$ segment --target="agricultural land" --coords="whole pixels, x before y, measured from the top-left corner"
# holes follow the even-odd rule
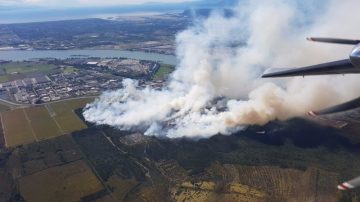
[[[35,141],[39,141],[59,136],[65,134],[69,134],[75,131],[81,130],[87,127],[85,123],[75,114],[75,110],[84,107],[87,103],[91,102],[94,98],[82,98],[65,101],[60,101],[55,103],[37,106],[9,110],[1,112],[1,119],[5,138],[6,146],[11,147],[30,143]]]

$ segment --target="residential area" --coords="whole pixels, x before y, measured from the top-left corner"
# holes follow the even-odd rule
[[[144,87],[148,85],[159,89],[164,83],[164,79],[156,77],[157,72],[161,73],[164,68],[170,68],[157,62],[139,60],[122,58],[94,58],[79,57],[62,60],[56,59],[36,60],[19,62],[3,61],[0,63],[0,67],[3,71],[1,77],[5,77],[8,81],[0,83],[0,100],[7,101],[19,104],[37,104],[78,97],[94,96],[99,94],[104,91],[118,89],[122,87],[122,79],[127,78],[138,79],[140,85]],[[18,72],[14,66],[25,65],[34,70],[29,72]],[[45,68],[36,68],[46,66]]]

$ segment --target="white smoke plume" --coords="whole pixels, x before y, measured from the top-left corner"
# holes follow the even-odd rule
[[[339,0],[320,1],[251,0],[253,1],[241,1],[237,7],[233,9],[234,15],[229,17],[215,12],[209,18],[197,21],[193,26],[177,35],[177,55],[179,62],[166,87],[161,90],[155,90],[150,88],[138,89],[136,81],[124,80],[124,89],[103,93],[94,103],[88,104],[84,111],[85,120],[99,124],[105,124],[123,129],[142,127],[148,130],[144,134],[151,135],[166,136],[171,138],[184,137],[209,137],[216,134],[228,134],[245,126],[257,124],[262,125],[272,120],[284,120],[297,116],[302,116],[309,110],[316,110],[360,96],[360,80],[355,76],[329,76],[270,80],[259,78],[266,67],[291,67],[347,58],[352,47],[330,44],[311,43],[304,40],[308,36],[337,37],[346,38],[360,38],[360,12],[356,12],[360,5],[358,0],[337,1]],[[218,105],[226,105],[220,111]]]

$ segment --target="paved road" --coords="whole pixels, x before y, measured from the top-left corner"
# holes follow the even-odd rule
[[[10,101],[2,99],[0,99],[0,102],[3,102],[9,105],[17,107],[23,107],[36,106],[40,106],[53,103],[61,102],[65,101],[81,99],[90,98],[97,98],[98,96],[99,95],[95,95],[93,96],[89,96],[75,97],[64,99],[54,101],[38,104],[23,104],[17,103]]]

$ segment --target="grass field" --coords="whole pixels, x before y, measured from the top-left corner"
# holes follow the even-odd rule
[[[104,188],[100,182],[83,160],[79,160],[74,162],[60,166],[53,167],[21,178],[19,180],[19,187],[21,195],[29,202],[33,202],[50,201],[54,202],[61,201],[81,201],[81,198],[100,191],[104,189]]]
[[[49,114],[46,108],[42,106],[40,107],[33,107],[25,109],[25,111],[28,118],[29,116],[30,123],[36,136],[37,140],[42,140],[58,136],[62,134],[59,128],[54,120]]]
[[[0,69],[1,67],[7,74],[18,73],[26,73],[38,71],[42,71],[45,72],[55,68],[55,65],[39,62],[12,62],[8,63],[0,65]]]
[[[1,113],[1,119],[3,124],[3,128],[5,137],[6,146],[11,147],[11,146],[15,146],[21,144],[25,144],[30,143],[36,141],[35,134],[34,136],[33,130],[24,112],[24,109],[15,109],[17,110],[6,111]]]
[[[0,112],[6,111],[10,109],[11,107],[12,106],[8,106],[10,105],[0,101]]]
[[[59,125],[61,129],[64,133],[70,133],[79,130],[87,128],[86,124],[74,113],[74,110],[85,106],[85,105],[93,100],[92,98],[87,99],[86,97],[86,99],[82,99],[70,100],[65,102],[61,102],[53,103],[49,105],[51,107],[55,114],[54,118]]]
[[[1,117],[6,145],[7,147],[11,147],[51,138],[64,134],[68,134],[73,132],[87,128],[86,124],[74,113],[74,110],[80,108],[84,107],[86,103],[91,102],[94,98],[85,98],[81,99],[78,99],[58,102],[42,106],[33,107],[11,110],[3,111],[0,106]]]
[[[79,99],[75,99],[66,101],[66,103],[70,108],[73,111],[75,109],[81,108],[85,106],[88,103],[93,102],[95,98],[83,98]]]
[[[0,148],[4,148],[5,146],[5,137],[4,132],[2,128],[1,118],[0,121]]]
[[[168,75],[174,71],[174,66],[165,64],[161,64],[161,65],[159,69],[154,76],[155,79],[163,79],[167,77]]]
[[[63,71],[65,73],[70,73],[78,71],[78,69],[74,67],[70,66],[66,67],[65,67]]]
[[[55,70],[60,70],[56,65],[50,64],[46,62],[24,61],[20,62],[11,62],[3,64],[0,64],[0,83],[21,79],[32,77],[33,72],[49,73]],[[79,70],[78,69],[72,66],[68,66],[61,68],[62,72],[69,73],[75,72]]]
[[[6,82],[10,80],[9,79],[8,76],[5,75],[1,75],[0,78],[0,83]]]
[[[125,199],[126,195],[128,192],[139,184],[136,180],[132,179],[129,179],[125,180],[115,175],[112,175],[108,180],[106,184],[112,189],[115,196],[116,196],[117,200],[122,201]]]

